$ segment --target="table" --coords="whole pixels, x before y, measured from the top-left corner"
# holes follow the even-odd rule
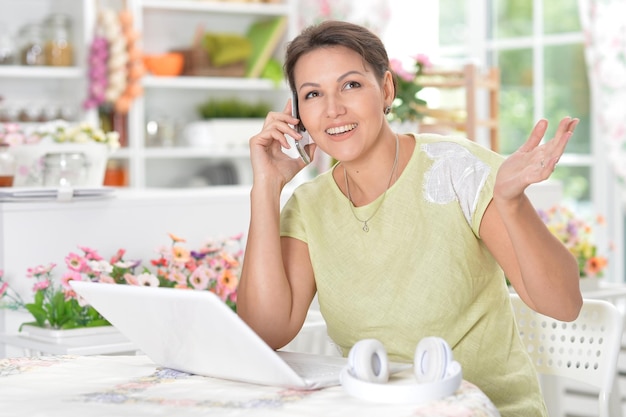
[[[78,356],[58,355],[52,356],[7,358],[0,360],[0,413],[2,417],[32,416],[63,417],[70,415],[88,415],[92,417],[157,416],[174,415],[178,417],[213,416],[255,416],[259,417],[306,416],[410,416],[414,417],[437,416],[491,417],[500,415],[486,395],[471,383],[464,381],[455,395],[423,405],[394,405],[365,402],[348,396],[340,386],[314,391],[303,391],[255,385],[193,375],[159,367],[144,355],[126,356]],[[412,378],[411,372],[407,371],[401,378]]]

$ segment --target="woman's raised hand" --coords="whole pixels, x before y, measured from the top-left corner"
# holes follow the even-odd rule
[[[514,153],[505,160],[498,171],[494,192],[494,196],[504,200],[512,200],[520,197],[529,185],[541,182],[549,178],[561,156],[579,121],[577,118],[565,117],[560,122],[554,137],[544,143],[540,144],[547,129],[548,122],[542,119],[534,127],[528,140]]]
[[[280,179],[283,185],[290,181],[306,164],[299,158],[293,158],[282,151],[282,147],[287,148],[291,148],[285,136],[288,135],[295,139],[299,139],[303,136],[292,127],[300,121],[291,115],[291,100],[288,100],[282,112],[269,112],[264,122],[262,130],[251,138],[249,142],[252,167],[255,180],[262,177],[269,179]]]

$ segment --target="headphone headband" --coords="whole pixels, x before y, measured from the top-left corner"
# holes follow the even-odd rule
[[[416,349],[414,364],[414,372],[418,382],[394,381],[388,382],[389,373],[387,355],[382,343],[374,339],[361,340],[353,346],[348,357],[348,365],[342,371],[340,375],[340,382],[346,392],[354,397],[364,400],[385,403],[416,404],[439,399],[453,394],[460,386],[462,379],[462,369],[460,364],[452,359],[452,351],[444,339],[437,337],[428,337],[421,340]]]
[[[454,361],[448,366],[448,371],[444,379],[437,381],[425,383],[395,383],[392,381],[385,384],[363,381],[351,375],[347,368],[343,369],[340,375],[340,380],[343,387],[348,394],[362,400],[393,404],[417,404],[440,399],[450,395],[457,391],[462,381],[462,373],[461,366],[458,362]]]

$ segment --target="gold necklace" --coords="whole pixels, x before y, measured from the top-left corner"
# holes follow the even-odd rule
[[[354,208],[354,204],[350,194],[349,183],[346,169],[344,168],[344,175],[346,191],[348,196],[350,208],[353,215],[355,219],[363,224],[362,230],[365,232],[369,232],[369,228],[368,223],[377,213],[381,207],[385,199],[387,192],[391,185],[394,174],[397,167],[399,156],[399,138],[396,132],[396,145],[395,156],[387,188],[385,190],[382,198],[380,202],[371,216],[364,220],[359,218],[356,213]]]

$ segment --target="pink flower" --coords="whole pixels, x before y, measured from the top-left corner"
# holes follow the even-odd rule
[[[46,279],[41,281],[36,282],[33,286],[33,291],[36,292],[38,291],[47,289],[50,285],[50,281]]]
[[[53,263],[51,263],[47,266],[40,265],[33,268],[28,268],[27,271],[26,276],[29,278],[36,277],[50,273],[50,271],[57,265]]]
[[[64,297],[65,301],[68,301],[72,299],[77,299],[77,295],[75,291],[72,289],[64,289]],[[80,302],[79,303],[80,305]]]
[[[123,276],[128,285],[139,285],[136,277],[129,273],[127,273]]]
[[[6,134],[3,139],[3,142],[7,143],[12,146],[21,144],[26,143],[28,142],[27,137],[22,133],[16,132],[12,132]]]
[[[170,281],[175,281],[177,284],[182,285],[187,285],[187,277],[182,271],[177,269],[172,269],[169,274],[166,274],[166,279]]]
[[[90,260],[99,261],[103,259],[97,252],[97,251],[88,247],[83,246],[79,246],[79,250],[80,249],[84,252],[86,260]]]
[[[116,264],[117,262],[121,261],[125,253],[125,249],[119,249],[116,254],[112,257],[111,258],[109,263],[112,265]]]
[[[7,291],[8,289],[8,283],[4,282],[0,283],[0,299],[2,298]]]
[[[106,275],[102,275],[98,280],[98,282],[103,283],[114,284],[116,283],[114,279],[110,276]]]
[[[416,55],[412,58],[415,60],[417,64],[421,65],[426,68],[432,67],[432,63],[429,57],[425,54],[421,54],[421,53]]]
[[[189,261],[185,263],[184,267],[190,271],[191,272],[195,271],[198,267],[199,265],[195,258],[193,257],[194,256],[190,257]]]
[[[408,82],[412,81],[415,77],[415,74],[408,71],[404,69],[401,62],[397,59],[391,59],[390,62],[390,67],[393,72],[399,77]]]
[[[191,275],[189,280],[191,285],[197,290],[206,290],[209,286],[211,276],[210,272],[206,266],[201,265]]]
[[[70,253],[66,256],[65,260],[67,267],[73,271],[82,272],[87,266],[87,260],[79,255],[74,253]]]
[[[71,287],[69,283],[70,280],[83,281],[82,276],[79,272],[71,270],[67,272],[61,277],[61,283],[63,288],[68,290],[72,288]]]

